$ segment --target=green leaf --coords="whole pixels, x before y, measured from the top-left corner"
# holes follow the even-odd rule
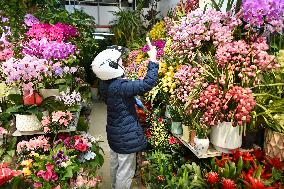
[[[71,166],[69,166],[66,168],[66,172],[64,176],[63,175],[63,180],[68,179],[73,177],[73,168],[75,167]]]
[[[7,154],[12,157],[16,156],[15,155],[15,150],[10,150],[6,152],[8,153]]]

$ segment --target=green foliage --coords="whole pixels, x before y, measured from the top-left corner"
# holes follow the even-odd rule
[[[197,164],[193,162],[192,164],[187,164],[182,166],[178,171],[177,175],[170,180],[168,180],[168,183],[166,187],[168,189],[176,188],[177,189],[204,189],[209,188],[209,187],[202,177],[202,173],[200,168]]]
[[[89,129],[89,125],[84,117],[80,116],[78,122],[76,129],[77,127],[77,131],[83,131],[87,132]]]
[[[112,26],[112,29],[111,29],[115,36],[115,43],[119,45],[124,46],[131,48],[136,46],[142,46],[143,44],[144,43],[140,44],[140,39],[144,39],[146,34],[146,30],[143,24],[143,20],[141,18],[142,12],[140,9],[136,10],[132,10],[129,9],[125,10],[121,10],[117,12],[112,12],[113,14],[116,18],[115,20],[111,22]],[[138,43],[139,45],[136,44]]]
[[[225,8],[226,12],[230,11],[234,11],[235,12],[233,13],[238,13],[240,9],[242,4],[242,0],[227,0],[226,9]],[[220,11],[224,5],[224,0],[219,0],[218,2],[215,0],[211,0],[212,5],[216,10]],[[236,5],[235,8],[233,5],[235,4]],[[234,10],[233,9],[234,7]]]
[[[8,163],[7,162],[11,163],[13,158],[14,158],[15,154],[16,145],[17,139],[16,137],[8,137],[3,139],[7,141],[4,141],[4,143],[0,148],[0,162],[4,162]]]

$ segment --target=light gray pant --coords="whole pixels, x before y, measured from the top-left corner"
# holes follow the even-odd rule
[[[110,165],[112,180],[112,189],[130,189],[133,177],[134,177],[136,166],[136,153],[126,154],[121,154],[117,153],[110,149]]]

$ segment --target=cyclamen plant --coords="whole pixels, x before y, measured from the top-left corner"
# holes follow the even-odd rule
[[[59,130],[68,128],[72,122],[73,118],[72,114],[68,111],[66,112],[60,111],[56,111],[58,112],[52,112],[51,116],[45,116],[43,117],[41,122],[43,126],[43,129],[45,133],[52,132],[58,132]]]

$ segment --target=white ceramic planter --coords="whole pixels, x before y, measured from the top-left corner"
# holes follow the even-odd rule
[[[180,135],[184,132],[183,131],[182,127],[181,122],[175,122],[173,121],[171,125],[171,132],[174,134]]]
[[[41,130],[42,126],[41,122],[40,122],[36,116],[37,115],[22,115],[16,114],[16,127],[18,131],[24,131],[22,132],[32,131],[36,131]]]
[[[233,127],[231,122],[221,122],[216,126],[212,126],[211,129],[210,140],[213,145],[214,145],[215,149],[221,152],[225,153],[229,153],[230,151],[241,147],[242,143],[242,134],[240,126]]]
[[[98,88],[91,88],[92,99],[94,100],[98,100]]]
[[[47,98],[51,96],[59,96],[60,94],[60,93],[59,89],[40,89],[39,91],[43,98]]]
[[[209,141],[208,137],[207,139],[200,139],[196,137],[194,139],[195,146],[194,147],[196,151],[199,155],[205,154],[207,151],[209,147]]]

